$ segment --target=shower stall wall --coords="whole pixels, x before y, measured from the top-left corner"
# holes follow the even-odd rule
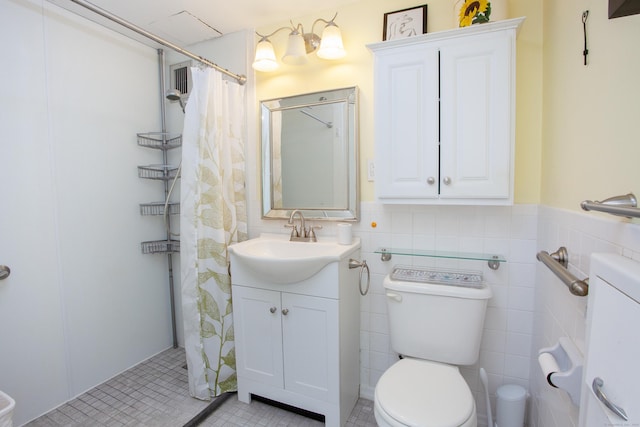
[[[134,144],[136,131],[160,128],[156,52],[145,45],[114,33],[42,0],[1,1],[0,39],[20,42],[6,44],[2,60],[15,66],[0,67],[1,78],[12,83],[3,89],[0,120],[3,131],[0,156],[3,160],[0,177],[3,200],[0,216],[0,260],[11,268],[11,275],[0,283],[0,381],[2,390],[17,401],[12,420],[17,427],[169,347],[170,342],[168,298],[164,260],[141,254],[139,242],[157,231],[155,225],[136,214],[138,202],[152,191],[154,183],[140,181],[135,174],[139,162],[152,162],[152,155]]]

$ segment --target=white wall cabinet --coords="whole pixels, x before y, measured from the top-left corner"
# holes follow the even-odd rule
[[[323,415],[327,426],[344,426],[359,397],[359,309],[358,270],[348,269],[348,258],[357,258],[360,252],[356,250],[346,258],[329,264],[312,277],[299,283],[287,284],[270,283],[234,263],[234,253],[231,257],[232,287],[238,385],[238,400],[249,404],[253,394]]]
[[[375,92],[376,195],[384,203],[435,204],[513,204],[514,153],[515,137],[514,115],[516,30],[525,18],[520,18],[368,45],[374,54]]]

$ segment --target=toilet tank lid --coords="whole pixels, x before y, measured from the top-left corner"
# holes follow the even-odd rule
[[[393,279],[391,275],[387,275],[384,280],[383,285],[387,290],[394,290],[400,292],[414,293],[430,295],[436,295],[463,298],[472,299],[490,299],[492,295],[490,287],[484,283],[472,287],[468,286],[462,286],[458,284],[448,284],[400,280]]]

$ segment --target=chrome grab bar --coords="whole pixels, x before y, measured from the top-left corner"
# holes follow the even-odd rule
[[[573,295],[580,296],[584,296],[588,295],[588,279],[580,280],[567,270],[568,262],[568,254],[565,247],[560,247],[557,251],[551,254],[545,251],[538,252],[536,258],[551,270],[568,288]]]
[[[640,218],[640,208],[637,207],[637,199],[633,193],[629,193],[625,195],[611,197],[602,201],[594,201],[586,200],[580,203],[583,210],[588,211],[598,211],[631,218]]]

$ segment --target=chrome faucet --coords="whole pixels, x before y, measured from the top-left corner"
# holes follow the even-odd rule
[[[319,229],[323,227],[319,226],[312,226],[308,228],[305,225],[305,219],[303,214],[299,209],[293,210],[285,227],[289,227],[292,228],[291,236],[289,241],[296,241],[317,242],[317,238],[315,233],[315,229]],[[294,221],[296,214],[300,220],[300,229],[295,225]]]

